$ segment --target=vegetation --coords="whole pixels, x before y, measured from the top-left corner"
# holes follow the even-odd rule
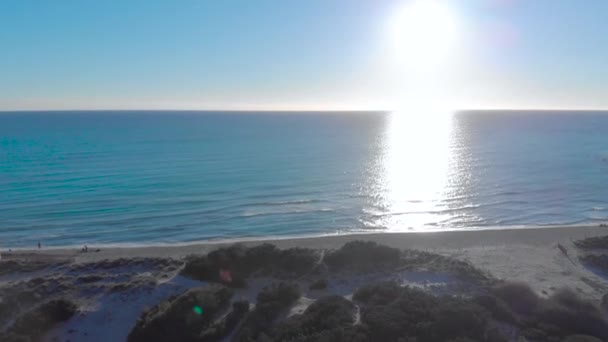
[[[325,279],[318,279],[310,284],[309,289],[312,290],[322,290],[327,288],[328,286],[328,281]]]
[[[281,323],[277,328],[275,333],[273,339],[277,341],[314,341],[319,340],[323,336],[328,338],[333,335],[339,334],[343,334],[344,330],[350,328],[354,322],[354,313],[355,307],[352,302],[340,296],[328,296],[319,299],[309,306],[303,314],[294,316]]]
[[[353,241],[347,243],[339,249],[328,253],[325,257],[324,261],[329,267],[333,271],[351,270],[358,271],[372,271],[392,269],[399,265],[401,253],[398,249],[380,245],[371,241]]]
[[[515,321],[524,335],[533,341],[561,341],[568,336],[581,334],[604,340],[608,339],[608,321],[597,306],[580,298],[574,292],[563,290],[557,292],[549,298],[540,298],[526,285],[515,283],[504,283],[493,288],[490,294],[503,303],[496,306],[484,306],[490,311],[496,319],[507,321],[509,320],[499,318],[510,313],[505,313],[504,309],[505,305],[515,317]]]
[[[8,331],[5,336],[0,336],[0,340],[5,341],[37,341],[49,330],[56,324],[67,320],[75,314],[77,309],[76,305],[69,301],[62,299],[47,302],[29,311],[18,318]]]
[[[270,276],[285,280],[298,279],[305,276],[325,276],[340,273],[365,273],[383,271],[416,271],[443,272],[451,274],[470,285],[489,285],[493,280],[487,274],[474,267],[470,263],[428,252],[412,250],[403,251],[368,241],[352,241],[335,250],[328,251],[322,260],[318,253],[312,249],[296,248],[281,250],[269,243],[249,248],[239,245],[234,245],[217,249],[206,256],[192,256],[187,258],[185,266],[181,274],[194,279],[221,283],[233,287],[246,287],[248,278],[255,276]],[[311,285],[311,289],[322,289],[328,287],[328,282],[322,279]],[[229,272],[229,277],[224,276]]]
[[[353,299],[362,304],[361,315],[361,322],[369,328],[369,340],[396,341],[400,340],[409,341],[445,341],[457,339],[479,341],[489,341],[490,329],[490,315],[484,308],[472,301],[454,297],[435,297],[421,290],[408,287],[401,287],[391,282],[387,282],[364,286],[354,294]]]
[[[231,290],[218,284],[190,290],[183,294],[163,302],[144,313],[138,320],[128,337],[128,341],[200,341],[200,337],[222,311],[226,310],[233,294]]]
[[[233,303],[231,312],[220,321],[214,324],[202,333],[200,337],[200,342],[207,342],[218,341],[229,334],[243,319],[249,311],[249,301],[238,301]]]
[[[255,309],[246,316],[244,321],[234,339],[236,341],[255,341],[267,339],[271,329],[277,318],[297,301],[300,297],[300,291],[297,285],[289,283],[278,283],[265,288],[258,294]]]
[[[587,266],[593,268],[597,271],[599,271],[608,276],[608,254],[598,255],[591,254],[580,257],[581,262]]]
[[[606,236],[600,236],[588,238],[576,241],[574,243],[578,248],[586,250],[603,249],[608,250],[608,235],[604,235]]]
[[[266,275],[285,280],[270,285],[257,294],[256,303],[251,309],[248,301],[232,301],[234,290],[219,284],[206,285],[168,299],[143,313],[128,336],[128,341],[216,341],[224,339],[234,341],[341,341],[346,342],[369,341],[403,341],[407,342],[456,341],[498,342],[506,341],[503,332],[513,332],[512,338],[521,338],[528,341],[569,342],[591,342],[608,340],[608,293],[599,305],[579,298],[577,294],[566,290],[558,291],[548,298],[540,297],[524,283],[497,282],[468,263],[432,253],[410,250],[402,251],[373,243],[353,241],[336,250],[328,251],[323,259],[313,250],[298,248],[281,250],[272,245],[265,244],[250,248],[239,245],[221,248],[202,257],[189,257],[182,273],[191,277],[232,286],[244,286],[249,277]],[[163,273],[177,266],[176,262],[147,259],[133,261],[119,259],[79,266],[83,274],[72,274],[73,269],[65,269],[65,273],[34,278],[0,287],[0,325],[8,328],[0,337],[1,341],[37,341],[56,323],[66,320],[74,314],[76,306],[68,301],[56,299],[74,293],[75,286],[97,289],[106,293],[134,288],[151,288],[156,285],[152,279],[125,276],[125,270],[140,267]],[[322,289],[339,284],[340,279],[363,278],[360,273],[378,271],[386,273],[408,271],[449,273],[475,286],[464,294],[472,297],[452,296],[435,296],[429,292],[390,281],[367,284],[357,289],[350,300],[341,296],[331,295],[316,300],[301,314],[286,317],[289,310],[301,298],[300,288],[286,279],[305,280],[309,290]],[[581,258],[585,263],[599,267],[607,262],[606,255],[586,255]],[[37,298],[47,298],[47,302],[38,306]],[[322,292],[313,292],[313,298]]]
[[[591,336],[585,335],[571,335],[567,337],[561,342],[601,342],[603,341],[599,339]]]
[[[193,256],[188,258],[182,274],[194,279],[206,281],[220,282],[235,287],[243,287],[246,283],[246,278],[252,275],[272,275],[276,277],[294,278],[310,273],[317,263],[319,258],[316,252],[310,249],[294,248],[281,250],[270,244],[264,244],[250,248],[246,248],[241,245],[234,245],[218,249],[205,256]],[[230,271],[230,279],[222,278],[221,271]]]

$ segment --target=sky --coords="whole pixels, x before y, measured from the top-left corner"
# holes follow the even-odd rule
[[[263,0],[188,1],[130,0],[1,0],[0,5],[0,110],[73,109],[271,109],[279,110],[386,109],[413,104],[441,103],[452,108],[565,108],[597,109],[608,108],[608,1],[604,0],[432,0],[448,13],[451,26],[445,26],[446,19],[435,10],[400,15],[422,0],[309,0],[305,1]],[[417,26],[400,24],[413,16]]]

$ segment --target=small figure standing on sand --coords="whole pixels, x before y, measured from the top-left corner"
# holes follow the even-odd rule
[[[41,249],[41,244],[42,243],[38,242],[38,249]]]

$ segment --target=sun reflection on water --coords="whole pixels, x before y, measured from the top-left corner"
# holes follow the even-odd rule
[[[444,211],[444,199],[449,186],[449,170],[453,157],[451,153],[451,142],[453,138],[453,114],[449,112],[435,111],[418,111],[393,112],[387,120],[382,146],[382,152],[376,165],[377,178],[376,183],[376,208],[381,209],[381,214],[374,215],[373,224],[391,231],[416,230],[448,218],[449,214]]]

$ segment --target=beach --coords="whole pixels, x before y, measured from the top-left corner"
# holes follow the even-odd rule
[[[230,246],[237,242],[245,248],[271,244],[282,250],[297,248],[318,251],[326,254],[353,241],[368,241],[402,250],[418,250],[445,257],[457,263],[464,262],[496,281],[525,283],[540,297],[549,297],[565,287],[587,300],[599,302],[608,291],[608,276],[580,261],[589,251],[576,247],[574,241],[608,235],[608,228],[601,226],[566,227],[505,229],[474,231],[451,231],[431,233],[390,233],[342,235],[314,237],[204,242],[171,246],[103,247],[89,246],[86,254],[79,248],[2,251],[2,263],[16,262],[13,270],[1,273],[0,289],[32,282],[63,284],[78,306],[79,315],[54,329],[47,337],[69,337],[72,341],[83,340],[124,339],[139,316],[145,309],[157,304],[168,297],[207,284],[183,276],[184,262],[191,255],[201,255]],[[398,279],[402,284],[417,286],[433,291],[443,287],[445,292],[470,293],[478,284],[461,285],[457,272],[451,275],[449,262],[438,271],[432,267],[409,271],[390,271],[371,277],[375,279]],[[370,281],[343,275],[336,276],[329,274],[330,284],[329,288],[345,296],[351,296],[356,287]],[[256,291],[273,280],[271,276],[252,281],[248,287],[240,292],[240,296],[255,302]],[[97,284],[92,296],[80,298],[78,285],[90,281]],[[309,293],[298,304],[302,313],[316,296]],[[100,334],[94,339],[88,334],[99,324],[106,327],[106,333]],[[113,300],[122,307],[120,315],[113,311]],[[19,265],[24,265],[39,263],[39,267],[19,269]],[[305,277],[298,280],[303,288],[311,278]],[[124,290],[131,291],[129,295],[114,296]]]
[[[390,0],[386,1],[128,1],[41,1],[0,1],[0,130],[0,342],[608,342],[608,97],[607,38],[608,1],[552,2],[550,16],[541,1]]]

